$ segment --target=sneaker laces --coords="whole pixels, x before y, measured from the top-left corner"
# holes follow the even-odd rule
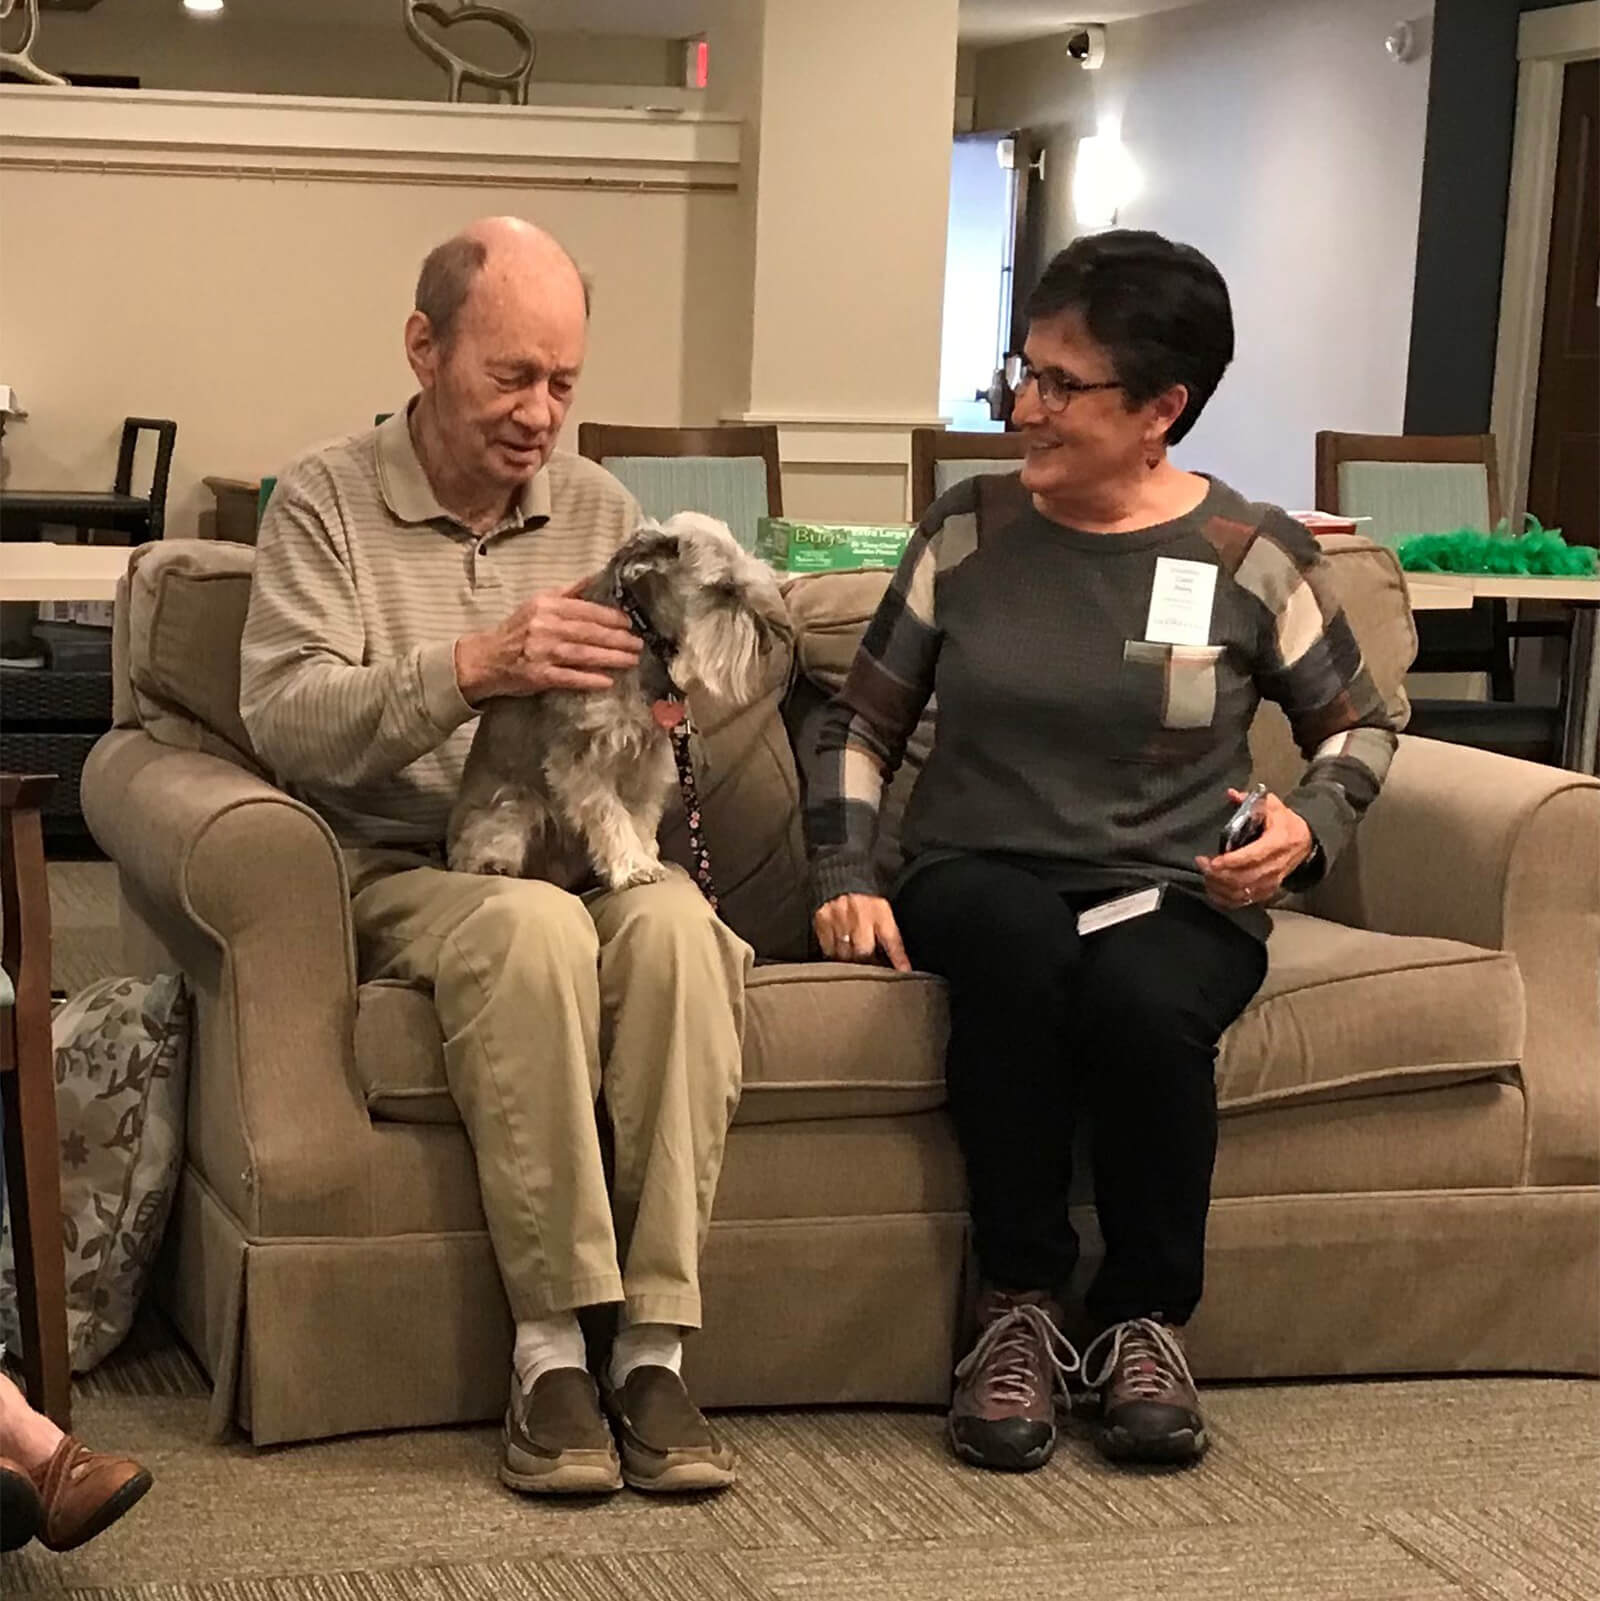
[[[1167,1326],[1152,1318],[1142,1317],[1111,1325],[1093,1340],[1082,1355],[1081,1371],[1084,1384],[1091,1390],[1100,1390],[1120,1367],[1125,1367],[1123,1382],[1129,1400],[1161,1400],[1171,1389],[1175,1378],[1193,1388],[1194,1383],[1181,1342]]]
[[[1069,1378],[1081,1369],[1081,1357],[1044,1308],[1029,1301],[1014,1305],[986,1326],[972,1348],[954,1369],[958,1383],[992,1361],[995,1370],[986,1376],[984,1388],[995,1401],[1025,1406],[1032,1398],[1034,1379],[1032,1356],[1036,1349],[1044,1350],[1052,1392],[1067,1398]]]

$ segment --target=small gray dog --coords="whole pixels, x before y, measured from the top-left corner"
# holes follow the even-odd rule
[[[583,590],[580,598],[627,611],[647,644],[636,668],[617,674],[609,691],[560,691],[494,699],[482,713],[448,825],[446,858],[454,871],[546,879],[572,891],[597,881],[614,891],[664,878],[655,836],[677,772],[663,708],[692,687],[735,704],[758,691],[763,660],[778,637],[789,637],[785,608],[771,571],[742,548],[722,523],[697,513],[679,513],[664,523],[642,525]]]

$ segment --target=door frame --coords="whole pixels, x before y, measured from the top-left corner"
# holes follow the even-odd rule
[[[1518,82],[1490,429],[1496,437],[1505,509],[1513,531],[1520,529],[1526,507],[1537,396],[1564,73],[1568,63],[1600,56],[1600,0],[1580,2],[1522,14],[1518,34]]]

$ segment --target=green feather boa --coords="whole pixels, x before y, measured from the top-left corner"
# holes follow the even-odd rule
[[[1595,577],[1600,566],[1600,552],[1589,546],[1568,546],[1559,529],[1544,529],[1530,513],[1526,532],[1516,537],[1503,532],[1492,535],[1467,529],[1446,533],[1409,536],[1401,540],[1396,550],[1403,570],[1410,572],[1422,572],[1532,576]]]

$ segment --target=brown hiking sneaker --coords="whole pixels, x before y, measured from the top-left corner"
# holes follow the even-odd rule
[[[504,1429],[504,1450],[500,1473],[503,1484],[520,1492],[538,1494],[602,1494],[621,1489],[622,1481],[615,1445],[600,1408],[595,1380],[585,1368],[559,1367],[545,1371],[526,1393],[515,1377]]]
[[[1101,1452],[1111,1460],[1154,1463],[1182,1463],[1199,1459],[1209,1444],[1179,1328],[1145,1316],[1115,1324],[1103,1331],[1083,1353],[1083,1383],[1100,1394],[1101,1416],[1096,1439]]]
[[[1059,1327],[1060,1307],[1046,1292],[1009,1293],[989,1287],[980,1296],[977,1309],[980,1331],[974,1346],[954,1371],[957,1384],[948,1419],[948,1435],[957,1456],[978,1466],[1003,1471],[1030,1471],[1044,1465],[1053,1453],[1057,1439],[1056,1404],[1058,1393],[1065,1401],[1067,1380],[1080,1366],[1078,1355]]]
[[[632,1368],[620,1389],[607,1388],[606,1403],[616,1425],[624,1480],[633,1489],[656,1493],[675,1493],[723,1489],[734,1483],[737,1454],[732,1446],[720,1440],[689,1396],[681,1377],[665,1365],[643,1364]]]

